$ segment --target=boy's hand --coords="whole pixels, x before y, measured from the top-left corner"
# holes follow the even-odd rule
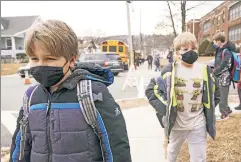
[[[166,128],[165,127],[162,121],[163,115],[159,114],[161,113],[156,113],[156,115],[162,127],[162,128]]]

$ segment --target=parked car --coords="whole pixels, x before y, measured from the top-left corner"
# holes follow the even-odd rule
[[[23,78],[25,77],[25,71],[28,71],[29,76],[31,76],[30,71],[30,65],[28,62],[28,64],[23,66],[18,69],[18,73],[22,79]]]
[[[122,61],[120,57],[117,53],[99,52],[97,53],[84,54],[80,56],[78,64],[79,63],[93,63],[97,64],[102,67],[107,68],[108,68],[112,71],[115,76],[117,76],[119,73],[124,71],[124,67]]]

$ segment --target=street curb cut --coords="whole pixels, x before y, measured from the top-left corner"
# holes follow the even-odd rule
[[[116,101],[119,105],[121,109],[133,108],[138,107],[142,107],[146,105],[150,105],[148,100],[146,99],[148,98],[141,98],[135,97],[137,98],[133,98],[117,99]],[[239,95],[230,95],[228,99],[228,102],[231,103],[236,103],[238,96]]]
[[[118,100],[115,101],[119,104],[119,105],[121,109],[126,109],[131,108],[140,107],[144,105],[149,105],[149,101],[145,98],[140,98],[136,97],[138,98],[129,98]]]

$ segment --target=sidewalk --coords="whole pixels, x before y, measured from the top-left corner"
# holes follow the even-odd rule
[[[132,159],[133,162],[165,162],[164,149],[163,150],[164,138],[164,133],[155,114],[155,113],[154,109],[149,106],[147,107],[143,107],[127,109],[122,111],[124,115],[126,121],[128,134],[130,142]]]
[[[130,142],[131,152],[133,162],[166,162],[165,157],[164,150],[163,146],[165,137],[164,135],[164,131],[161,127],[157,118],[154,110],[149,104],[145,103],[145,100],[141,102],[141,100],[131,101],[126,100],[121,104],[123,109],[122,110],[126,122],[128,134]],[[237,111],[233,108],[238,104],[231,101],[230,106],[234,113],[241,113],[241,111]],[[6,162],[9,157],[5,156],[6,157],[1,157],[1,161]],[[133,102],[137,102],[139,105],[143,105],[142,107],[138,107],[138,104],[134,105],[137,106],[133,108]],[[216,115],[220,115],[218,105],[216,108]],[[132,103],[132,107],[130,104]]]
[[[141,107],[135,108],[125,109],[122,111],[124,115],[126,121],[128,134],[129,136],[131,151],[132,157],[132,161],[135,162],[164,162],[166,161],[163,146],[165,137],[164,136],[164,131],[161,127],[155,113],[154,109],[150,106],[145,106],[147,107]],[[241,111],[237,111],[233,108],[238,104],[232,103],[230,103],[230,106],[234,113],[241,113]],[[220,114],[218,106],[216,108],[216,115]]]

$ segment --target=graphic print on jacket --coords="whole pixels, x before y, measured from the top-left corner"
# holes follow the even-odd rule
[[[64,83],[60,85],[59,89],[50,95],[45,88],[39,85],[31,97],[30,112],[28,117],[29,123],[28,135],[31,130],[31,136],[27,138],[27,142],[25,144],[25,149],[31,150],[31,155],[26,153],[24,161],[29,162],[114,162],[123,162],[121,161],[131,162],[130,149],[124,118],[119,106],[108,91],[107,86],[113,83],[113,78],[107,79],[114,75],[109,75],[100,69],[99,68],[95,69],[93,67],[87,70],[83,69],[77,68],[72,74]],[[77,97],[77,91],[76,84],[82,79],[88,79],[92,80],[92,92],[96,94],[102,93],[103,97],[103,101],[96,101],[95,104],[98,112],[96,134],[90,126],[86,122],[81,110]],[[12,147],[13,153],[11,151],[12,161],[18,161],[19,147],[19,141],[16,140],[16,145]],[[120,111],[116,117],[116,107]],[[20,137],[19,132],[16,139]],[[19,131],[17,127],[16,131]]]

